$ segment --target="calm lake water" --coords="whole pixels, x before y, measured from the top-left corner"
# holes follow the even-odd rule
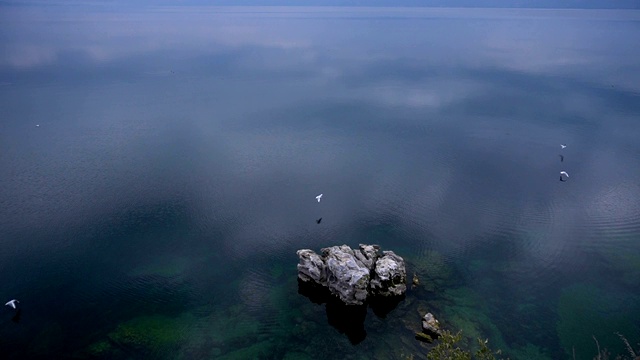
[[[61,6],[0,7],[0,301],[19,299],[20,313],[4,306],[0,312],[0,348],[4,358],[215,359],[380,359],[423,358],[429,348],[413,339],[422,315],[430,310],[448,330],[463,331],[466,343],[482,336],[513,359],[569,359],[591,359],[597,352],[593,336],[614,354],[626,352],[617,331],[636,345],[640,335],[640,11],[296,8],[156,8],[66,7]],[[367,312],[360,323],[339,310],[298,293],[296,249],[373,242],[406,258],[409,274],[417,273],[422,284],[388,313]],[[562,170],[571,175],[565,183],[558,180]]]

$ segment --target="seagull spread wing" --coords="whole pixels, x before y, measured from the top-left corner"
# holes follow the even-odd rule
[[[10,306],[14,308],[15,310],[16,306],[15,303],[18,301],[14,299],[14,300],[9,301],[4,305],[9,306]]]
[[[562,171],[561,170],[560,175],[566,175],[564,176],[569,177],[568,173],[566,171]]]
[[[564,144],[562,144],[560,145],[562,149],[566,148],[567,146]]]
[[[321,195],[316,196],[317,201],[320,202],[323,195],[324,194],[319,194]]]

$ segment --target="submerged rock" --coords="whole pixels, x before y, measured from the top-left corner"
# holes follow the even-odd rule
[[[429,335],[422,332],[419,332],[415,334],[415,337],[416,339],[424,342],[431,343],[433,342],[433,338]]]
[[[344,303],[348,305],[363,305],[370,295],[387,296],[394,296],[403,295],[406,291],[406,273],[404,259],[390,251],[385,251],[381,258],[378,252],[380,246],[360,244],[359,249],[351,249],[348,245],[335,246],[322,249],[322,257],[310,249],[302,249],[297,251],[300,261],[297,266],[299,279],[304,282],[310,282],[327,287],[332,294],[336,296]]]
[[[439,322],[431,313],[427,313],[423,318],[422,322],[422,326],[424,333],[428,335],[432,338],[438,338],[442,333],[439,327]]]
[[[411,288],[413,289],[419,286],[420,284],[419,279],[416,273],[413,274],[412,284]]]

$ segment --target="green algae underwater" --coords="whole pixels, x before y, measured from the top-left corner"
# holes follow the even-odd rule
[[[369,310],[365,319],[366,339],[355,346],[337,329],[328,324],[325,305],[314,303],[297,292],[295,262],[262,262],[254,264],[263,271],[248,271],[241,280],[215,290],[236,298],[222,306],[213,303],[201,304],[189,310],[165,311],[162,307],[143,315],[135,314],[130,317],[124,315],[100,332],[84,335],[86,346],[67,355],[74,358],[95,359],[128,359],[133,358],[160,359],[321,359],[334,358],[357,359],[425,359],[431,345],[417,341],[413,335],[421,330],[421,316],[427,312],[436,313],[445,329],[463,331],[462,348],[474,349],[477,339],[489,339],[493,349],[499,349],[512,359],[555,359],[559,354],[531,343],[507,343],[497,324],[492,321],[496,314],[481,293],[456,282],[460,269],[438,252],[430,251],[424,256],[405,256],[409,273],[415,273],[420,279],[420,286],[409,290],[406,297],[382,319]],[[622,308],[626,300],[594,296],[593,291],[603,291],[588,285],[576,285],[561,292],[558,309],[558,318],[557,334],[567,357],[576,348],[576,358],[591,358],[594,354],[591,329],[602,343],[621,354],[624,350],[614,332],[633,333],[635,324]],[[130,276],[153,281],[164,292],[169,288],[179,297],[162,301],[183,301],[192,293],[187,282],[181,281],[190,268],[179,256],[172,261],[162,260],[163,265],[151,264],[133,270]],[[39,357],[50,353],[52,344],[60,340],[61,326],[50,325],[25,355]],[[258,308],[243,300],[238,287],[257,282],[266,291]],[[596,318],[595,328],[584,327],[584,314]],[[536,306],[532,304],[520,304],[524,308]],[[634,299],[629,299],[627,305],[633,304]]]

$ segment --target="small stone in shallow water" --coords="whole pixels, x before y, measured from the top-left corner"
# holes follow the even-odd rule
[[[423,318],[422,322],[422,326],[423,330],[426,334],[430,335],[433,337],[437,338],[441,335],[441,331],[439,328],[439,322],[431,313],[427,313]]]
[[[420,285],[419,279],[416,273],[414,273],[412,281],[412,289]]]

